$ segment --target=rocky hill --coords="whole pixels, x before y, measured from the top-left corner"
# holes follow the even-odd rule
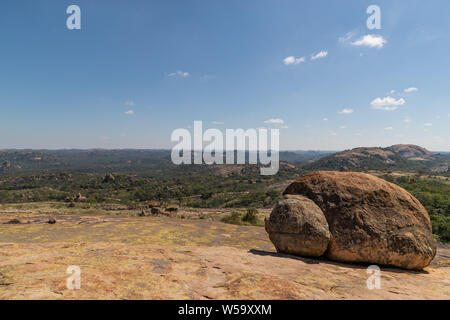
[[[420,170],[440,172],[447,172],[450,161],[450,157],[447,155],[436,154],[416,145],[394,145],[386,148],[376,147],[361,147],[336,153],[318,160],[311,164],[305,166],[304,168],[308,170],[327,170],[350,171],[381,170],[387,170],[391,169],[402,170]]]

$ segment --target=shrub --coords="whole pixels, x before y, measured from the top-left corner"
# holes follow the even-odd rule
[[[255,208],[248,208],[246,213],[241,220],[250,224],[255,225],[258,223],[258,218],[257,213],[258,215],[258,210]]]
[[[241,225],[242,223],[242,218],[240,213],[235,211],[233,211],[230,215],[226,216],[221,219],[222,222],[232,224]]]

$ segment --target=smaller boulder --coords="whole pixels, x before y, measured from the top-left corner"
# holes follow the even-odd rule
[[[148,203],[148,207],[151,208],[156,207],[160,207],[161,205],[159,201],[149,201]]]
[[[105,176],[103,180],[104,183],[108,183],[116,181],[115,180],[115,176],[112,174],[110,173],[106,175]]]
[[[265,219],[265,227],[270,239],[278,251],[294,255],[317,257],[324,255],[328,247],[330,240],[330,235],[328,223],[321,209],[311,200],[303,196],[291,195],[284,195],[285,199],[280,201],[275,207],[269,217]]]
[[[87,201],[87,198],[82,195],[80,194],[82,193],[77,193],[79,194],[75,197],[74,201],[77,202],[83,202]]]
[[[166,211],[171,212],[177,212],[179,209],[178,205],[169,205],[166,209]]]
[[[50,219],[46,222],[49,224],[56,224],[56,219],[52,217],[53,218],[48,218]]]
[[[139,212],[138,216],[142,217],[146,217],[150,215],[149,211],[143,209]]]
[[[21,224],[23,223],[19,220],[17,219],[13,219],[9,221],[3,224]]]
[[[162,214],[163,211],[162,210],[160,207],[152,207],[151,209],[151,213],[154,215],[158,215]]]

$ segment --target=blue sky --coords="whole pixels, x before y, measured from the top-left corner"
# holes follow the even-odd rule
[[[170,135],[174,129],[193,126],[193,120],[203,120],[205,127],[229,128],[279,127],[281,149],[337,150],[361,146],[386,146],[399,143],[413,143],[435,150],[450,150],[450,58],[450,4],[449,0],[418,1],[410,0],[371,1],[229,0],[150,1],[88,0],[4,0],[0,6],[0,112],[0,148],[171,148]],[[73,3],[81,7],[81,30],[68,30],[66,8]],[[381,30],[368,30],[366,8],[373,3],[381,7]]]

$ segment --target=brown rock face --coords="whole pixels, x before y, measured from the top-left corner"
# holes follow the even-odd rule
[[[293,194],[302,195],[312,200],[323,212],[328,223],[331,237],[326,256],[332,260],[347,262],[361,262],[395,266],[408,269],[422,269],[430,264],[436,253],[436,243],[432,235],[431,223],[427,212],[417,199],[400,187],[368,174],[349,172],[315,172],[302,177],[294,182],[285,190],[284,194]]]
[[[286,195],[284,200],[280,201],[273,210],[269,218],[265,220],[265,226],[271,240],[278,252],[281,252],[305,256],[322,256],[327,249],[330,239],[330,234],[327,221],[321,209],[311,200],[305,197],[301,196]]]

